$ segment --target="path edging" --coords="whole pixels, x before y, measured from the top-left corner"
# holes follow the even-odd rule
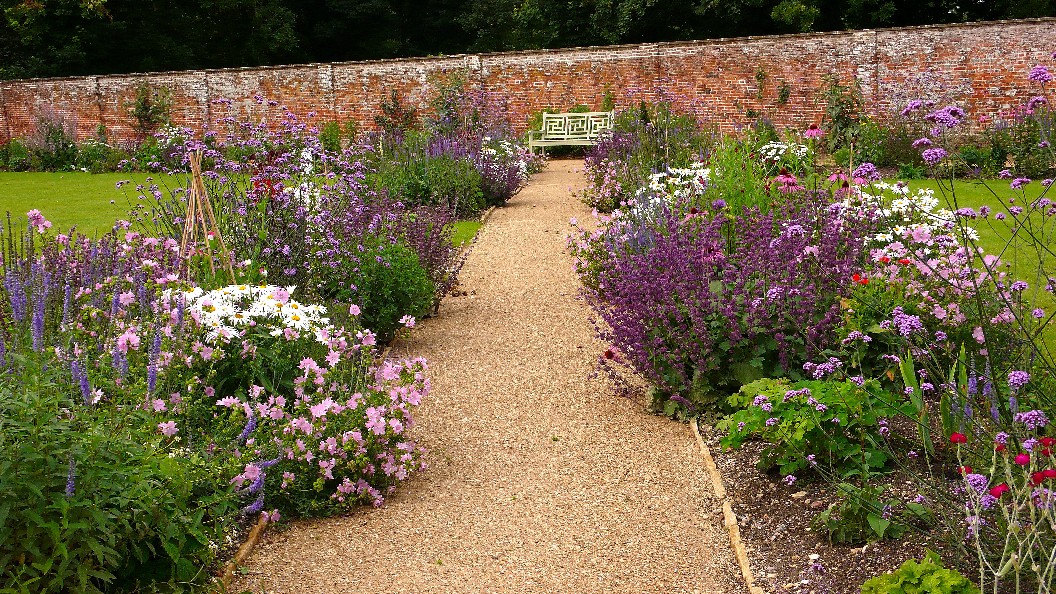
[[[262,514],[257,522],[250,531],[246,539],[236,552],[233,558],[225,565],[219,580],[219,592],[227,592],[230,586],[237,568],[244,563],[261,539],[270,522],[267,516]]]
[[[729,534],[729,539],[743,579],[749,594],[765,594],[764,590],[755,584],[755,580],[751,569],[747,551],[741,538],[736,516],[724,485],[721,475],[709,450],[700,432],[697,419],[693,419],[690,424],[700,451],[704,459],[704,463],[716,497],[722,502],[722,510],[724,518],[724,524]]]

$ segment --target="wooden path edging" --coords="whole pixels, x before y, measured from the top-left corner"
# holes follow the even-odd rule
[[[729,533],[729,540],[749,594],[766,594],[764,590],[755,584],[755,580],[751,569],[746,549],[741,539],[736,515],[732,508],[731,501],[727,493],[720,473],[710,452],[699,430],[698,422],[695,418],[691,423],[691,427],[697,442],[716,497],[722,501],[722,510],[724,518],[724,524]]]

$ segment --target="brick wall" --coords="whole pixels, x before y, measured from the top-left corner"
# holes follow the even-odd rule
[[[607,89],[615,93],[619,107],[666,94],[693,108],[727,132],[748,124],[750,111],[770,118],[777,126],[801,128],[820,121],[824,102],[818,98],[824,76],[835,73],[845,82],[857,78],[868,110],[882,117],[900,108],[908,98],[927,96],[956,100],[974,114],[990,113],[1021,103],[1038,91],[1025,77],[1034,64],[1054,64],[1051,54],[1056,50],[1056,18],[909,28],[487,54],[362,62],[6,81],[0,82],[0,140],[29,135],[39,114],[51,108],[75,121],[79,138],[92,136],[98,124],[104,124],[114,137],[132,137],[131,119],[126,107],[139,83],[168,87],[174,93],[173,122],[199,129],[226,113],[211,102],[224,97],[250,118],[259,111],[252,97],[259,94],[288,106],[298,114],[316,111],[320,120],[354,120],[369,129],[384,97],[395,87],[409,104],[426,108],[434,75],[461,71],[473,86],[505,101],[516,129],[524,130],[529,114],[546,107],[562,109],[581,103],[598,108]],[[789,86],[788,102],[778,104],[779,86]]]

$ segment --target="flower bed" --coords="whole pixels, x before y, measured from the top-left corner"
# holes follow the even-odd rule
[[[446,198],[426,205],[368,183],[380,166],[377,151],[365,146],[329,151],[317,131],[286,109],[274,121],[249,124],[227,116],[201,137],[184,130],[168,138],[162,167],[180,174],[201,158],[201,182],[216,223],[189,207],[187,188],[163,189],[149,180],[135,187],[133,217],[98,238],[56,230],[40,211],[29,211],[24,224],[10,220],[0,236],[3,280],[0,297],[0,444],[9,453],[0,464],[0,590],[20,592],[93,592],[207,585],[242,527],[257,520],[335,515],[361,504],[381,505],[396,486],[422,468],[421,450],[411,435],[414,409],[429,392],[425,360],[381,360],[377,348],[431,313],[456,280],[462,258],[448,237],[459,208]],[[481,169],[489,202],[503,203],[525,182],[529,162],[499,140],[479,139],[462,163]]]
[[[631,132],[613,137],[593,166],[599,173],[584,198],[602,208],[597,196],[611,196],[612,214],[599,214],[595,231],[577,230],[570,244],[586,297],[596,313],[600,337],[610,345],[598,362],[615,377],[630,369],[651,382],[653,410],[676,417],[699,416],[716,421],[720,465],[741,482],[730,488],[745,514],[744,531],[756,553],[757,569],[776,586],[802,591],[884,591],[881,583],[919,579],[922,571],[948,579],[952,592],[976,587],[940,566],[937,556],[895,569],[909,558],[924,558],[926,545],[940,551],[942,560],[988,591],[1048,590],[1054,582],[1053,491],[1056,479],[1053,389],[1056,381],[1051,323],[1056,293],[1051,239],[1056,211],[1045,179],[1038,194],[1027,194],[1030,180],[1008,170],[1009,189],[993,189],[994,205],[982,208],[959,205],[955,193],[911,192],[906,184],[884,184],[872,163],[833,173],[817,169],[816,151],[838,127],[830,123],[779,143],[762,134],[717,140],[698,164],[674,163],[647,178],[619,177],[636,163],[680,151],[647,149]],[[913,101],[905,113],[927,124],[914,146],[938,175],[962,171],[953,148],[965,146],[960,127],[967,116],[960,108]],[[1044,94],[1047,70],[1039,65],[1030,75],[1042,88],[1023,124],[1047,138],[1051,116]],[[992,254],[984,249],[997,235],[1009,243]],[[891,569],[898,577],[865,579]]]

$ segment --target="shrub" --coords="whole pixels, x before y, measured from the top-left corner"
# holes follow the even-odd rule
[[[172,445],[156,433],[146,411],[120,411],[103,406],[91,407],[68,397],[57,378],[29,373],[14,387],[9,378],[0,382],[0,445],[7,454],[0,463],[0,577],[15,592],[97,592],[144,581],[203,581],[203,571],[213,563],[225,527],[224,516],[230,504],[229,490],[219,479],[208,486],[215,490],[203,492],[195,486],[194,458],[166,455]]]
[[[333,153],[340,153],[343,149],[342,144],[344,133],[341,124],[335,121],[326,122],[321,128],[318,137],[323,150]]]
[[[787,201],[765,214],[755,209],[729,213],[718,203],[709,207],[659,203],[658,209],[644,213],[630,212],[603,221],[598,233],[582,233],[572,247],[580,277],[590,281],[586,297],[600,319],[600,334],[621,358],[657,387],[656,403],[660,408],[679,407],[670,397],[699,406],[756,379],[792,372],[810,356],[829,346],[826,338],[838,322],[839,301],[863,263],[865,223],[846,225],[829,215],[824,202],[810,194],[790,194]]]
[[[929,550],[921,561],[910,559],[903,563],[897,570],[871,578],[862,585],[861,590],[862,594],[979,594],[979,588],[955,569],[944,568],[937,554]]]
[[[361,306],[364,326],[374,330],[383,342],[390,340],[398,328],[403,325],[400,321],[404,316],[423,317],[433,308],[434,287],[426,270],[421,266],[418,256],[409,248],[401,244],[382,244],[366,252],[360,259],[361,263],[357,275],[352,277],[352,282],[355,287],[350,298]]]
[[[29,148],[24,141],[18,138],[12,138],[6,143],[0,146],[0,169],[4,169],[12,171],[25,171],[31,169],[31,156]]]
[[[74,168],[77,155],[77,147],[74,140],[76,136],[76,126],[63,115],[48,107],[38,116],[34,134],[29,138],[27,143],[30,150],[31,168],[35,170],[48,171],[59,171],[70,170]]]
[[[776,467],[781,475],[791,475],[804,470],[821,469],[827,474],[833,474],[845,478],[885,470],[888,462],[887,449],[884,445],[889,417],[912,413],[901,398],[882,392],[875,380],[861,386],[851,381],[814,381],[791,383],[786,380],[763,379],[746,385],[726,401],[737,411],[721,422],[720,426],[729,432],[722,440],[723,447],[739,447],[745,440],[757,436],[768,444],[759,461],[760,468],[766,470]]]
[[[125,104],[125,108],[134,121],[133,126],[140,138],[145,138],[155,132],[159,127],[169,124],[172,105],[172,91],[166,87],[155,87],[146,82],[142,82],[135,88],[133,99]]]

